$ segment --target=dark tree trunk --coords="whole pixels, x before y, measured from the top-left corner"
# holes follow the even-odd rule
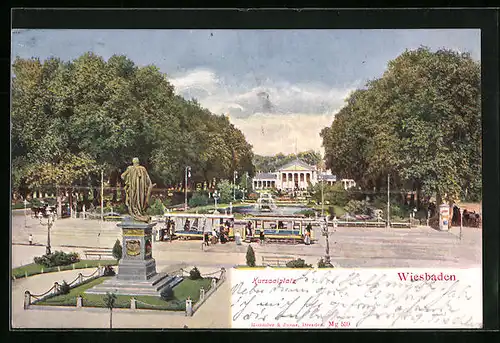
[[[95,207],[100,206],[100,198],[99,191],[98,189],[94,187],[92,190],[93,192],[93,202],[92,202]]]
[[[117,189],[116,189],[118,182],[118,171],[116,170],[111,171],[110,180],[111,187],[113,187],[112,194],[112,202],[115,203],[116,203],[117,199]]]

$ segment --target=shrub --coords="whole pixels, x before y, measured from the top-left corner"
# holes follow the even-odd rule
[[[341,207],[346,206],[349,200],[349,196],[348,193],[343,186],[341,182],[337,182],[339,183],[335,183],[331,188],[330,186],[328,193],[327,198],[330,202],[331,203]]]
[[[40,257],[34,257],[34,263],[41,265],[48,268],[53,267],[68,265],[79,262],[80,261],[78,253],[65,253],[61,251],[56,251],[53,253],[48,255],[46,254]]]
[[[114,257],[118,260],[120,260],[122,257],[122,253],[123,253],[121,244],[120,243],[119,239],[117,239],[113,247],[112,251],[113,257]]]
[[[173,300],[174,298],[174,292],[172,288],[173,287],[168,286],[164,288],[163,288],[160,294],[161,298],[166,301]]]
[[[255,257],[255,253],[251,245],[248,245],[247,251],[246,254],[246,262],[247,266],[251,267],[255,267],[256,263],[255,265],[256,258]]]
[[[203,193],[199,192],[195,192],[189,201],[189,207],[193,207],[204,206],[208,205],[209,201],[209,199],[207,195]]]
[[[305,209],[303,210],[302,210],[296,213],[296,215],[305,215],[307,217],[314,217],[316,212],[317,211],[315,211],[311,209]]]
[[[260,197],[259,196],[257,193],[253,192],[253,193],[248,194],[247,199],[250,200],[256,200]]]
[[[156,199],[150,206],[146,211],[147,214],[152,215],[163,215],[165,210],[165,207],[160,199]]]
[[[366,201],[364,200],[350,200],[345,207],[346,211],[351,214],[369,214],[371,210],[370,210]]]
[[[203,277],[202,278],[200,271],[196,268],[198,267],[194,267],[194,268],[190,270],[189,274],[190,274],[189,278],[192,280],[202,279]]]
[[[114,205],[113,210],[114,212],[122,214],[126,214],[128,212],[127,209],[126,205],[121,203],[119,204]]]
[[[290,261],[286,264],[286,267],[291,268],[312,268],[312,265],[308,264],[305,263],[305,260],[298,258],[298,259]]]
[[[71,288],[70,289],[69,283],[68,285],[66,281],[62,281],[64,282],[60,285],[60,294],[65,295],[63,294],[67,294],[69,293]]]
[[[318,262],[318,268],[333,268],[333,266],[330,262],[326,262],[322,257]]]
[[[105,266],[104,272],[104,276],[115,276],[116,274],[116,273],[111,265],[106,265],[108,266]]]

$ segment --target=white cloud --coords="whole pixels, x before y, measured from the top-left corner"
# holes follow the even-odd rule
[[[287,154],[313,149],[312,150],[323,152],[321,145],[321,139],[319,135],[322,128],[331,125],[333,119],[333,115],[323,114],[300,114],[298,113],[286,115],[260,113],[246,118],[231,118],[231,122],[243,132],[248,142],[253,145],[253,149],[254,153],[262,155],[273,155],[281,152]]]
[[[215,73],[207,69],[198,69],[170,80],[178,93],[187,98],[196,97],[200,104],[217,114],[229,114],[232,123],[244,133],[247,139],[254,147],[254,152],[258,154],[269,155],[281,152],[286,153],[295,153],[295,143],[297,139],[297,152],[311,149],[321,151],[321,141],[319,134],[322,128],[331,124],[334,115],[344,104],[345,99],[359,84],[354,84],[342,89],[329,87],[323,84],[302,83],[298,84],[291,84],[287,82],[274,82],[270,80],[259,80],[259,86],[251,85],[251,79],[249,75],[243,77],[237,86],[231,86]]]

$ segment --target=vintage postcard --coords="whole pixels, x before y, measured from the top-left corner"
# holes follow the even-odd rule
[[[12,187],[12,328],[151,328],[339,329],[482,328],[482,218],[481,33],[479,29],[304,30],[126,30],[12,29],[11,121]]]

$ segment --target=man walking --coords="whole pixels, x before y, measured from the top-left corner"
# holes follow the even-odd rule
[[[29,234],[29,245],[32,245],[33,241],[33,238],[32,234]]]

